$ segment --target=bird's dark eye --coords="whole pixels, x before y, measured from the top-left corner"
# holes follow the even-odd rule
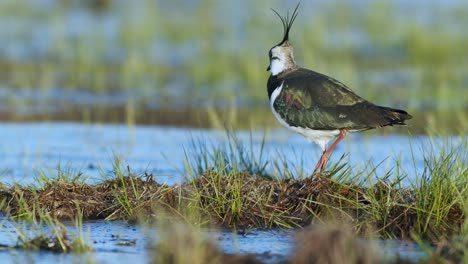
[[[271,57],[272,60],[279,60],[279,57],[275,56]]]

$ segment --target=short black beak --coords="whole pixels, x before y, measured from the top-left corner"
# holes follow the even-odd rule
[[[267,69],[267,71],[270,71],[270,64]]]

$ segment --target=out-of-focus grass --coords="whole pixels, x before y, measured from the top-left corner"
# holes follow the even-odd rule
[[[255,105],[267,109],[266,81],[267,51],[281,39],[282,32],[281,23],[269,9],[271,7],[283,12],[292,7],[285,4],[266,1],[226,3],[209,0],[195,1],[182,5],[176,2],[142,0],[137,2],[112,1],[105,5],[87,5],[94,1],[44,3],[32,1],[13,1],[0,4],[0,37],[4,40],[0,57],[0,83],[7,91],[3,97],[10,112],[17,112],[19,105],[40,104],[41,99],[32,100],[17,91],[22,90],[39,90],[45,106],[53,105],[61,111],[73,111],[56,102],[62,100],[47,93],[53,88],[93,91],[96,95],[127,91],[124,101],[97,102],[101,107],[120,105],[125,107],[125,122],[132,124],[139,121],[138,114],[147,109],[188,108],[208,109],[208,113],[223,111],[229,113],[227,118],[209,114],[212,126],[225,122],[242,126],[255,121],[238,113],[239,109],[249,109]],[[416,4],[382,1],[365,4],[354,2],[339,2],[303,3],[297,20],[291,32],[291,40],[296,49],[296,59],[301,65],[335,77],[355,90],[364,97],[377,103],[406,108],[413,112],[424,113],[418,120],[430,121],[437,126],[445,120],[448,112],[455,124],[466,124],[466,102],[468,62],[462,58],[468,57],[468,36],[462,28],[468,21],[468,5],[464,3],[441,6],[441,2],[433,0],[422,7]],[[75,98],[75,103],[86,98]]]

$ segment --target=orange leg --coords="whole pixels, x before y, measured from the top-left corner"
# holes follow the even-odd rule
[[[331,153],[333,150],[343,138],[347,135],[348,131],[345,129],[340,129],[340,134],[338,138],[336,140],[330,147],[328,150],[324,151],[316,166],[314,170],[314,174],[315,173],[324,169],[327,162]]]

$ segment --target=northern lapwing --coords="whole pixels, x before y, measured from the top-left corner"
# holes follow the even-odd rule
[[[298,66],[294,59],[293,48],[289,40],[289,32],[298,14],[299,3],[294,10],[292,16],[282,16],[274,10],[273,11],[282,21],[284,32],[282,41],[270,49],[269,54],[270,63],[267,70],[271,72],[267,84],[267,88],[271,110],[279,123],[291,130],[300,134],[319,145],[323,153],[314,169],[314,173],[321,171],[325,168],[331,152],[344,137],[350,132],[362,131],[387,126],[406,125],[404,121],[413,117],[405,111],[376,105],[360,97],[344,84],[328,76]],[[337,137],[328,149],[326,144]]]

